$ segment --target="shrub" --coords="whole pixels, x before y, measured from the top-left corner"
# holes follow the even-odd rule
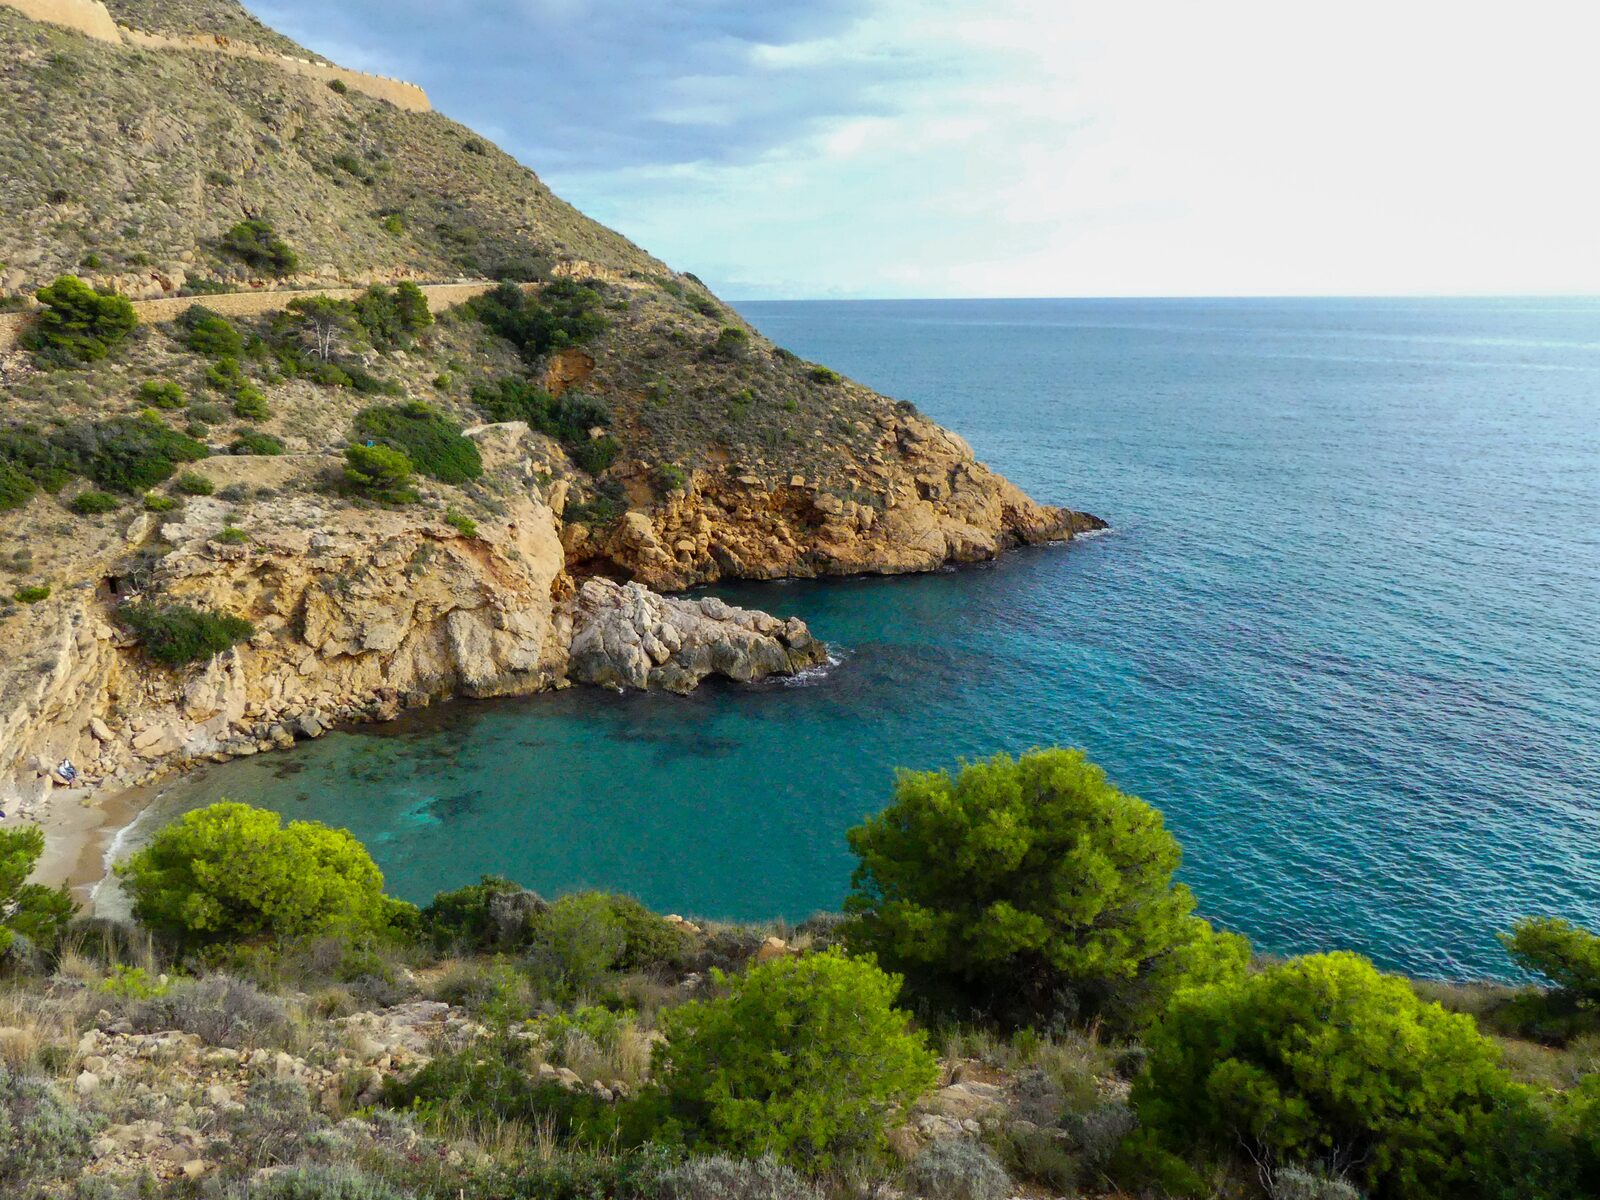
[[[248,982],[223,975],[212,975],[196,980],[180,980],[169,985],[164,992],[143,998],[124,1012],[136,1032],[151,1033],[175,1030],[198,1036],[206,1045],[239,1049],[284,1046],[293,1036],[294,1024],[282,1002]]]
[[[240,428],[228,452],[233,455],[280,456],[285,453],[285,444],[280,438],[268,433]]]
[[[147,380],[141,386],[138,393],[139,400],[147,406],[159,409],[181,409],[187,401],[182,387],[175,382],[164,380]]]
[[[66,275],[38,291],[35,298],[44,306],[27,337],[29,346],[51,361],[66,364],[88,363],[102,359],[137,326],[137,318],[130,302],[117,294],[97,292],[75,276]]]
[[[478,534],[478,528],[476,523],[473,519],[454,509],[449,509],[444,516],[444,521],[463,536],[469,538],[476,538]]]
[[[418,499],[417,493],[409,486],[413,473],[412,462],[403,451],[376,444],[372,446],[358,445],[345,449],[346,465],[344,469],[345,480],[353,488],[373,498],[392,503],[411,503]]]
[[[116,510],[120,503],[116,497],[104,492],[90,490],[81,493],[73,499],[70,506],[72,511],[80,515],[95,515],[108,513]]]
[[[1011,1180],[1004,1170],[983,1147],[973,1142],[947,1139],[933,1142],[914,1158],[907,1169],[907,1181],[913,1193],[928,1200],[1004,1200],[1011,1195]]]
[[[600,1102],[585,1094],[570,1093],[556,1081],[537,1082],[517,1065],[526,1055],[526,1046],[511,1040],[489,1039],[458,1052],[438,1055],[407,1081],[392,1078],[384,1084],[383,1103],[389,1107],[419,1109],[432,1117],[464,1122],[515,1121],[531,1127],[545,1124],[565,1139],[591,1133],[605,1123]]]
[[[1272,1173],[1269,1190],[1270,1200],[1362,1200],[1358,1190],[1345,1182],[1293,1168],[1284,1168]]]
[[[13,510],[23,507],[32,497],[37,488],[35,481],[21,470],[0,458],[0,512]]]
[[[184,495],[193,496],[210,496],[216,491],[215,485],[209,478],[196,472],[185,472],[175,480],[173,486],[175,490]]]
[[[234,415],[242,419],[251,420],[265,420],[271,416],[271,410],[263,394],[251,385],[244,385],[237,390],[232,408]]]
[[[886,965],[905,972],[925,997],[963,1011],[973,1009],[1023,1024],[1060,1017],[1099,1016],[1130,1026],[1152,1014],[1180,979],[1238,973],[1248,957],[1244,939],[1216,933],[1192,914],[1194,899],[1186,887],[1172,883],[1182,853],[1154,808],[1113,788],[1101,770],[1076,751],[1050,750],[966,765],[958,774],[902,772],[890,807],[847,835],[859,861],[845,907],[859,918],[847,935],[853,945],[875,952]]]
[[[191,421],[202,428],[219,423],[227,418],[227,410],[216,404],[201,402],[191,403],[187,411]]]
[[[1512,931],[1497,935],[1514,961],[1526,970],[1543,975],[1559,990],[1574,999],[1600,1005],[1600,936],[1558,918],[1532,917],[1517,922]]]
[[[571,995],[591,989],[617,968],[627,947],[627,935],[606,894],[591,892],[565,896],[528,920],[530,970],[547,989]]]
[[[809,372],[809,376],[813,381],[829,385],[836,385],[843,382],[843,378],[838,372],[823,366],[813,366]]]
[[[1405,980],[1381,975],[1368,961],[1351,953],[1334,953],[1297,959],[1253,975],[1179,993],[1149,1039],[1149,1072],[1135,1083],[1134,1102],[1142,1121],[1174,1148],[1246,1149],[1257,1160],[1289,1165],[1325,1162],[1357,1171],[1376,1196],[1407,1198],[1474,1195],[1475,1160],[1496,1112],[1513,1088],[1498,1067],[1498,1049],[1479,1034],[1471,1018],[1420,1001]]]
[[[172,511],[178,507],[178,501],[170,497],[161,495],[157,493],[147,493],[143,499],[143,506],[146,511],[154,513],[163,513]]]
[[[721,357],[733,359],[741,358],[749,351],[750,337],[746,330],[733,326],[725,326],[720,330],[713,347],[714,352]]]
[[[247,380],[238,360],[232,357],[220,358],[206,370],[204,378],[208,386],[216,390],[231,394],[246,386]]]
[[[901,982],[870,963],[833,951],[808,957],[777,959],[754,967],[742,978],[716,977],[726,994],[664,1011],[659,1019],[666,1039],[657,1049],[656,1075],[669,1112],[698,1144],[748,1156],[770,1155],[807,1170],[824,1171],[852,1156],[881,1149],[886,1125],[935,1081],[937,1061],[920,1033],[910,1032],[907,1015],[892,1007]]]
[[[417,470],[442,482],[460,484],[482,476],[482,460],[476,444],[461,434],[461,427],[428,404],[414,401],[400,406],[369,408],[358,414],[355,421],[356,435],[364,440],[381,444],[403,452]]]
[[[66,449],[32,429],[13,426],[0,430],[0,462],[47,492],[53,493],[60,490],[75,472],[72,457]]]
[[[34,946],[48,950],[54,947],[65,932],[76,908],[65,885],[54,889],[26,882],[44,851],[44,836],[41,827],[28,825],[16,828],[0,829],[0,957],[7,953],[19,934]],[[4,1137],[3,1123],[0,1119],[0,1142]]]
[[[825,1200],[822,1189],[774,1158],[741,1159],[715,1155],[692,1158],[666,1172],[657,1183],[659,1200]]]
[[[371,344],[378,349],[392,349],[410,344],[414,334],[432,323],[433,318],[425,295],[417,285],[408,281],[400,284],[393,290],[379,286],[372,287],[354,302],[355,319],[366,333]]]
[[[67,1174],[86,1156],[94,1124],[91,1119],[72,1109],[46,1080],[20,1075],[0,1063],[0,1181],[6,1191]]]
[[[574,463],[581,469],[592,475],[598,475],[605,471],[617,458],[621,450],[620,442],[608,434],[579,441],[568,447],[568,451]]]
[[[232,526],[225,526],[217,535],[215,539],[218,543],[226,545],[243,545],[250,541],[249,535],[245,530]]]
[[[354,934],[381,930],[387,923],[390,909],[382,893],[383,877],[365,849],[351,834],[316,823],[294,821],[285,826],[278,814],[235,803],[223,802],[189,813],[163,829],[122,867],[137,919],[156,932],[189,946],[245,941],[257,937],[296,937],[334,931]]]
[[[179,319],[179,326],[184,332],[184,343],[188,348],[215,360],[236,359],[244,352],[244,339],[230,321],[219,313],[200,305],[192,305]]]
[[[13,594],[13,598],[17,603],[30,604],[38,603],[49,598],[53,589],[48,585],[29,585],[17,589]]]
[[[117,611],[118,619],[139,638],[142,651],[148,658],[164,666],[175,667],[206,661],[255,635],[254,626],[246,619],[175,604],[162,607],[147,603],[123,604]]]
[[[515,344],[528,361],[535,361],[551,351],[582,343],[596,336],[606,328],[606,320],[599,310],[603,301],[597,291],[565,279],[546,284],[538,294],[526,292],[510,282],[472,301],[470,310],[490,330]]]
[[[349,90],[348,85],[342,80],[337,78],[328,81],[328,87],[337,94],[344,95],[348,94]]]
[[[249,1086],[242,1105],[227,1115],[226,1124],[233,1141],[233,1152],[258,1169],[282,1165],[296,1157],[306,1135],[326,1125],[327,1121],[314,1107],[306,1085],[293,1077],[265,1077],[254,1080]]]
[[[332,1167],[311,1165],[282,1170],[241,1185],[227,1193],[227,1200],[415,1200],[413,1194],[396,1188],[386,1181],[345,1166]],[[329,85],[342,93],[348,90],[336,79]]]
[[[181,463],[194,462],[207,456],[206,446],[148,417],[116,418],[94,425],[70,427],[52,439],[79,471],[107,490],[128,494],[143,492],[169,478]]]
[[[438,894],[421,913],[422,925],[440,948],[456,944],[472,950],[495,948],[507,949],[523,945],[527,938],[527,924],[530,916],[549,907],[539,896],[502,877],[483,875],[478,883]]]
[[[676,465],[667,464],[656,468],[656,483],[661,490],[668,492],[685,489],[688,482],[688,474],[683,468]]]
[[[221,239],[222,250],[235,255],[251,267],[267,270],[278,276],[288,275],[294,272],[298,264],[297,256],[283,239],[278,237],[270,224],[261,219],[249,219],[236,224]]]

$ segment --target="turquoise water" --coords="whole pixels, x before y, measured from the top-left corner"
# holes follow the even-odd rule
[[[718,588],[731,599],[806,618],[843,661],[803,686],[711,687],[688,699],[578,691],[521,701],[447,707],[400,725],[348,734],[213,770],[173,789],[157,816],[225,795],[350,827],[371,846],[396,893],[415,899],[494,870],[550,893],[589,885],[628,890],[660,909],[730,917],[800,916],[839,903],[851,866],[841,832],[885,801],[895,766],[935,767],[991,752],[1055,743],[1085,747],[1121,785],[1161,807],[1186,848],[1184,872],[1205,913],[1274,952],[1353,947],[1389,966],[1442,977],[1507,973],[1492,933],[1525,912],[1550,912],[1600,924],[1600,301],[1064,301],[745,305],[742,311],[777,341],[916,404],[966,435],[983,458],[1035,493],[1104,515],[1116,531],[1069,547],[1022,552],[993,567],[914,578]]]

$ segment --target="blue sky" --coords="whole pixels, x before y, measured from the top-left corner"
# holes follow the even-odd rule
[[[1600,75],[1590,62],[1600,24],[1586,0],[1524,0],[1514,5],[1435,0],[816,0],[343,0],[246,0],[264,20],[338,62],[420,82],[442,110],[490,137],[539,172],[558,193],[729,297],[1592,293],[1600,290],[1600,166],[1592,124],[1600,108]]]

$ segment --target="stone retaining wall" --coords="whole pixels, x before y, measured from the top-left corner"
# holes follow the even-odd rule
[[[152,49],[195,51],[221,54],[274,64],[289,72],[327,83],[337,80],[354,90],[390,103],[406,111],[428,112],[433,109],[424,89],[401,80],[346,69],[334,65],[276,53],[220,35],[197,34],[184,36],[153,34],[118,25],[100,0],[0,0],[0,6],[11,7],[33,20],[59,25],[103,42]]]
[[[352,300],[365,292],[365,287],[288,291],[270,291],[199,296],[131,302],[141,324],[158,324],[173,321],[194,304],[199,304],[228,316],[254,316],[282,312],[294,299],[315,296]],[[421,289],[435,313],[458,305],[494,289],[498,283],[486,282],[423,285]],[[0,314],[0,352],[14,350],[33,318],[31,313]]]
[[[293,73],[326,83],[338,80],[350,88],[412,112],[432,112],[431,103],[425,91],[416,85],[390,77],[373,75],[319,62],[275,53],[219,35],[166,35],[143,32],[124,26],[120,31],[127,43],[141,48],[215,53],[269,63]]]

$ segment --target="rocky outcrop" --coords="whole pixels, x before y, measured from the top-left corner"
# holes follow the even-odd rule
[[[882,419],[877,450],[864,459],[850,488],[811,481],[801,474],[778,479],[701,471],[650,511],[630,511],[608,532],[569,525],[564,538],[573,563],[604,562],[653,589],[676,590],[724,578],[765,579],[864,574],[904,574],[990,560],[1012,547],[1066,540],[1107,527],[1091,514],[1036,503],[1011,482],[975,460],[971,449],[962,438],[919,416],[896,412]]]
[[[695,600],[663,598],[637,583],[621,585],[607,579],[590,579],[579,591],[574,610],[569,675],[573,681],[612,687],[690,692],[709,674],[747,683],[777,674],[789,675],[826,661],[826,650],[799,619],[784,620],[759,612],[733,607],[712,596]]]

